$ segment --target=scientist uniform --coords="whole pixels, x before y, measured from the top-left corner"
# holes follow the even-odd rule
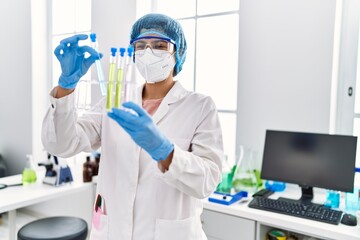
[[[139,147],[119,125],[105,114],[90,114],[78,118],[74,105],[74,93],[59,99],[53,98],[55,89],[51,93],[51,105],[44,119],[42,133],[43,144],[50,153],[62,157],[69,157],[81,152],[91,152],[101,147],[101,158],[97,188],[97,193],[103,197],[102,206],[103,212],[95,228],[93,223],[90,239],[132,240],[202,240],[206,239],[200,220],[200,216],[202,212],[202,199],[206,198],[214,190],[221,179],[221,163],[223,154],[222,135],[216,108],[211,98],[202,94],[186,91],[177,80],[173,86],[164,98],[152,118],[154,122],[161,131],[174,145],[173,159],[168,171],[161,171],[159,163],[153,160],[148,153]],[[142,87],[139,87],[137,104],[141,105],[141,100]]]

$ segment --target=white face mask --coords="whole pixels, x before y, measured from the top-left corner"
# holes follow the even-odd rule
[[[144,49],[146,50],[139,50],[135,52],[135,63],[137,68],[146,81],[150,83],[155,83],[160,82],[164,80],[169,77],[170,73],[175,65],[175,60],[173,56],[170,52],[162,50],[153,50],[149,48]]]

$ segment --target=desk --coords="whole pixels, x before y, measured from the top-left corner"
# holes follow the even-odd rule
[[[16,210],[25,207],[34,206],[35,211],[42,209],[43,214],[49,215],[55,215],[60,213],[64,213],[62,215],[70,214],[74,208],[80,206],[86,209],[87,214],[86,219],[89,224],[89,215],[91,219],[91,212],[94,188],[92,183],[84,183],[79,181],[66,184],[57,187],[48,185],[42,183],[42,178],[39,178],[39,176],[44,176],[44,173],[39,173],[37,182],[32,184],[21,186],[10,187],[0,190],[0,213],[5,212],[9,212],[9,239],[13,240],[17,239],[16,234]],[[70,203],[72,200],[68,197],[75,194],[80,194],[90,200],[86,202],[77,202],[71,203],[72,206],[63,201],[63,197],[68,198]],[[11,184],[21,182],[21,175],[15,175],[10,177],[0,178],[0,183]],[[52,209],[55,203],[57,209]],[[53,204],[46,206],[48,202]],[[58,204],[60,199],[61,205]],[[42,204],[40,206],[36,204]]]
[[[226,237],[220,236],[218,231],[228,232],[232,229],[223,230],[221,229],[226,229],[227,222],[225,220],[214,222],[217,217],[229,216],[234,219],[234,217],[242,220],[243,224],[248,224],[247,228],[248,232],[253,230],[251,239],[264,240],[268,230],[276,228],[322,239],[341,240],[360,240],[360,223],[355,227],[347,226],[340,223],[339,225],[334,225],[281,214],[249,208],[246,203],[235,203],[229,206],[204,201],[203,227],[210,240],[213,239],[236,239],[232,233],[227,235],[232,237]],[[289,185],[284,193],[277,193],[271,196],[271,198],[277,198],[281,196],[296,199],[300,197],[300,193],[301,191],[299,187]],[[325,190],[314,189],[315,193],[313,202],[318,203],[323,203],[325,199]],[[237,234],[238,239],[244,239],[242,236]],[[217,226],[215,230],[213,230],[213,226]],[[208,220],[206,216],[210,216]]]

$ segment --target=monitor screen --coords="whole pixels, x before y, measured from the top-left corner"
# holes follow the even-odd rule
[[[298,184],[302,187],[316,187],[340,191],[349,192],[353,191],[357,138],[353,136],[323,134],[313,133],[295,132],[267,130],[266,134],[261,175],[262,179]]]

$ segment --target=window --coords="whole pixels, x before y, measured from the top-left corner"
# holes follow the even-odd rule
[[[337,91],[336,114],[335,133],[350,135],[358,136],[357,147],[357,158],[356,163],[357,167],[360,167],[360,73],[360,33],[359,35],[360,2],[355,0],[348,0],[350,1],[345,1],[340,5],[342,10],[340,42],[339,47],[340,54],[339,61]]]
[[[227,0],[226,2],[213,0],[186,0],[182,1],[174,0],[153,0],[147,2],[147,9],[142,5],[143,1],[138,1],[138,18],[149,11],[163,13],[178,20],[181,24],[185,33],[188,47],[186,60],[184,64],[183,69],[176,78],[180,81],[185,88],[211,96],[217,106],[223,132],[224,146],[224,150],[228,158],[230,164],[234,164],[236,160],[235,155],[237,145],[236,140],[237,136],[236,132],[237,104],[238,59],[239,31],[239,0]]]
[[[54,50],[61,40],[67,37],[69,37],[75,34],[89,34],[91,30],[91,0],[52,0],[51,5],[51,22],[52,20],[51,29],[51,49]],[[90,84],[83,84],[79,84],[77,99],[79,107],[89,107],[91,97],[90,94]],[[61,73],[60,65],[54,54],[52,56],[52,74],[53,86],[57,86],[58,79]],[[89,71],[82,79],[88,80],[91,79],[91,71]],[[79,42],[80,45],[90,45],[90,40],[88,40]]]

